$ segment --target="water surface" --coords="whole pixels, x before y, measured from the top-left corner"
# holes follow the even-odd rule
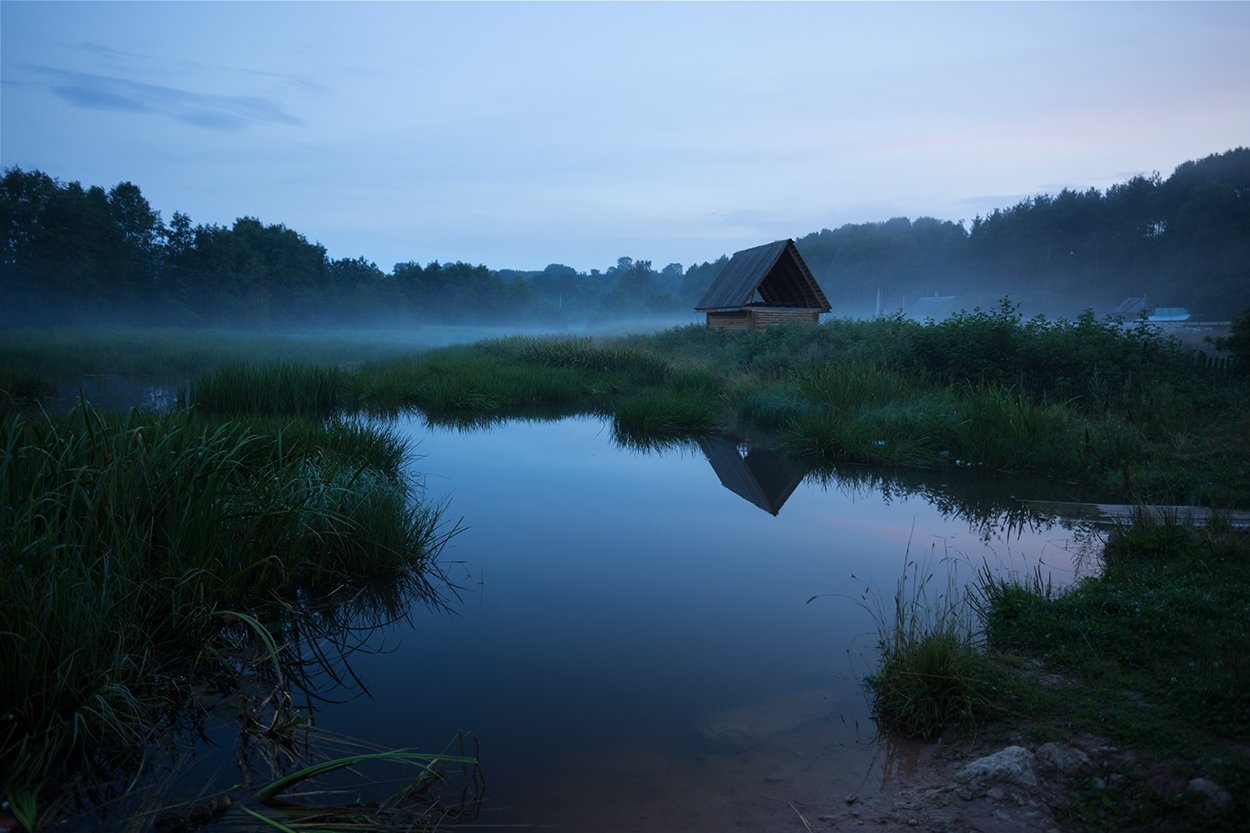
[[[948,565],[963,579],[980,565],[1024,571],[1039,563],[1061,583],[1071,580],[1074,552],[1069,531],[1055,526],[998,528],[957,514],[970,501],[949,499],[940,480],[916,490],[887,477],[884,491],[869,478],[804,476],[765,454],[721,439],[650,454],[621,449],[598,418],[506,423],[481,432],[433,429],[416,416],[394,424],[420,454],[411,464],[430,500],[443,501],[464,526],[443,551],[444,568],[459,590],[448,611],[413,610],[412,621],[381,630],[351,663],[370,694],[317,711],[320,726],[391,746],[439,749],[460,729],[476,736],[487,791],[479,825],[541,825],[574,831],[803,829],[790,803],[809,809],[883,787],[906,749],[878,741],[860,678],[874,666],[873,598],[889,601],[909,559],[935,568],[934,593],[944,589]],[[991,506],[1011,486],[971,478],[983,483]]]

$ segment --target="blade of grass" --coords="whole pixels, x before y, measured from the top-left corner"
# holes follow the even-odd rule
[[[421,765],[427,770],[440,761],[456,763],[475,763],[474,759],[460,756],[433,755],[401,749],[387,752],[354,755],[335,759],[312,765],[277,779],[258,790],[254,795],[257,800],[267,801],[289,788],[312,778],[372,760],[386,760],[400,762],[426,761]]]

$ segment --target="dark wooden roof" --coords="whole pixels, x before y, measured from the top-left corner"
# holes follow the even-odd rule
[[[700,446],[724,487],[771,514],[777,515],[784,504],[804,478],[804,472],[776,452],[760,448],[749,449],[744,457],[737,443],[726,437],[711,436],[700,440]]]
[[[831,307],[823,292],[800,255],[792,238],[736,252],[695,307],[697,311],[723,310],[757,306],[803,309],[829,312]]]

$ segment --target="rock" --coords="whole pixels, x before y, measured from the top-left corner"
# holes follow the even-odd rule
[[[1036,752],[1037,762],[1042,769],[1055,771],[1064,776],[1075,776],[1087,770],[1091,764],[1089,757],[1081,750],[1071,746],[1052,742],[1041,745]]]
[[[1002,801],[1005,797],[1005,791],[1000,787],[994,787],[989,789],[985,792],[986,797],[996,801]]]
[[[1232,803],[1232,796],[1217,783],[1207,778],[1200,777],[1190,780],[1186,793],[1203,798],[1210,807],[1217,810],[1224,810],[1230,807]]]
[[[973,761],[961,768],[955,775],[955,782],[970,785],[977,790],[994,784],[1010,783],[1028,787],[1036,786],[1038,782],[1034,769],[1036,756],[1026,748],[1018,746],[1009,746],[996,753]]]

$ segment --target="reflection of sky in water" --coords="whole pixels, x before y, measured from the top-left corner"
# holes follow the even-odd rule
[[[357,656],[352,663],[374,696],[320,711],[320,724],[392,746],[440,747],[460,728],[478,736],[491,804],[512,806],[519,822],[559,818],[558,786],[581,777],[626,741],[664,763],[664,782],[680,780],[673,762],[708,762],[694,729],[701,714],[797,691],[827,688],[834,715],[867,726],[869,708],[856,677],[870,669],[875,638],[872,619],[858,601],[867,585],[889,599],[908,555],[939,561],[948,554],[977,567],[983,559],[1023,570],[1041,556],[1063,582],[1070,560],[1062,530],[983,538],[967,521],[944,517],[923,499],[897,497],[888,503],[863,489],[827,489],[812,477],[800,484],[775,518],[724,487],[696,445],[661,454],[642,454],[616,449],[603,422],[587,418],[544,423],[512,423],[484,432],[428,431],[418,419],[398,423],[397,430],[417,442],[415,466],[432,500],[449,499],[449,518],[462,518],[465,529],[444,550],[447,573],[463,589],[450,615],[416,610],[412,622],[378,635],[385,653]],[[845,767],[869,769],[866,750]]]

